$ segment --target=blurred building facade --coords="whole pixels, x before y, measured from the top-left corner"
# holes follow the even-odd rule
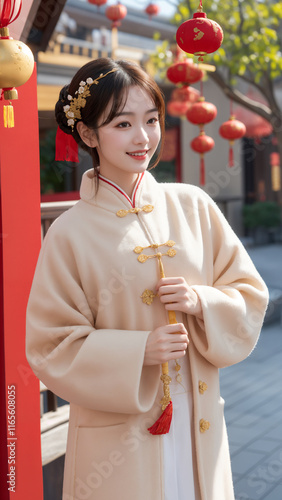
[[[27,41],[36,54],[38,69],[38,99],[40,136],[43,141],[48,132],[55,129],[54,109],[61,87],[70,81],[77,69],[92,59],[112,55],[111,22],[105,17],[105,6],[98,8],[84,0],[61,0],[61,10],[56,12],[56,23],[53,16],[42,35],[38,17],[28,35]],[[206,133],[215,139],[215,148],[205,155],[206,171],[206,184],[204,188],[219,204],[231,224],[238,233],[242,235],[242,206],[253,201],[275,200],[275,193],[272,188],[271,175],[271,154],[277,150],[272,137],[252,138],[236,141],[234,145],[234,153],[235,165],[231,169],[228,165],[229,142],[221,138],[218,132],[220,125],[229,118],[230,102],[210,78],[204,85],[204,97],[216,105],[218,111],[216,119],[205,127]],[[143,11],[128,8],[128,15],[122,20],[118,35],[118,46],[115,51],[115,58],[125,58],[141,64],[147,71],[151,72],[150,54],[154,53],[161,40],[174,41],[176,28],[166,18],[159,15],[151,19]],[[180,181],[199,185],[199,156],[190,149],[190,141],[198,135],[198,127],[193,126],[185,119],[166,117],[167,139],[163,160],[156,174],[159,180]],[[82,173],[91,166],[90,159],[81,153],[79,166],[75,168],[69,166],[55,166],[55,176],[64,178],[64,191],[78,191]],[[167,102],[174,87],[168,82],[159,81]],[[153,39],[156,31],[159,35],[159,40]],[[199,84],[194,86],[199,89]]]

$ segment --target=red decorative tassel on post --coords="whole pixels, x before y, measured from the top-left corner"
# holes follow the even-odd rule
[[[64,133],[58,126],[56,137],[56,150],[55,161],[69,161],[79,163],[78,154],[78,145],[72,136],[72,135]]]

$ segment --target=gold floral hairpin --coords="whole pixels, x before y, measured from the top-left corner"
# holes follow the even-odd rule
[[[90,96],[90,88],[93,84],[98,85],[99,81],[100,80],[110,74],[118,70],[118,68],[115,68],[105,74],[101,73],[99,77],[94,80],[90,77],[85,81],[81,81],[78,90],[74,93],[78,97],[73,97],[70,95],[67,96],[67,98],[70,102],[70,104],[64,106],[63,109],[65,113],[67,119],[67,123],[74,131],[74,126],[76,121],[81,119],[81,108],[84,108],[86,104],[86,98]]]

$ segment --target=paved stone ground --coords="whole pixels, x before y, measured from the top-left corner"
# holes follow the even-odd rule
[[[261,336],[256,348],[248,359],[234,366],[221,370],[221,392],[226,401],[225,414],[229,438],[233,476],[236,500],[282,500],[282,325],[280,320],[264,325]],[[253,260],[268,286],[282,290],[282,244],[277,244],[261,247],[248,249]]]

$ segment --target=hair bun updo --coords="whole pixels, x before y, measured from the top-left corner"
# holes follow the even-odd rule
[[[61,130],[67,134],[72,134],[72,128],[68,125],[67,120],[67,118],[64,110],[63,107],[69,104],[68,96],[69,94],[69,84],[63,87],[60,92],[59,98],[56,104],[55,109],[55,116],[57,123]]]
[[[162,140],[165,130],[165,106],[162,93],[157,84],[138,64],[123,60],[115,61],[109,58],[99,58],[90,61],[80,68],[73,77],[69,85],[63,86],[55,108],[55,115],[59,128],[67,134],[71,135],[80,148],[90,154],[96,174],[100,163],[97,147],[92,147],[83,141],[77,129],[77,123],[81,122],[89,129],[94,132],[99,141],[99,129],[108,124],[122,112],[127,100],[129,90],[133,86],[137,86],[147,93],[158,112]],[[69,119],[64,111],[64,107],[73,105],[73,119]],[[150,168],[154,168],[161,157],[163,141],[162,141],[156,159]],[[68,95],[72,96],[73,102],[68,99]],[[86,91],[81,91],[81,87],[85,87]],[[97,186],[98,190],[98,176],[96,176]],[[73,124],[68,126],[68,122]]]

